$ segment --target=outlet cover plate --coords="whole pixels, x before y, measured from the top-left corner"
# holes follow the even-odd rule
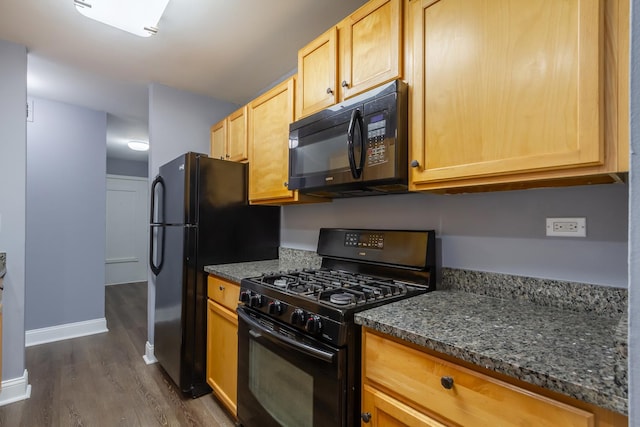
[[[586,237],[586,218],[582,217],[573,217],[571,218],[546,218],[546,236],[571,237]]]

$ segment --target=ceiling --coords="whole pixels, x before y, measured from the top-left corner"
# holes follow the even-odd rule
[[[127,139],[147,139],[148,84],[153,82],[243,105],[268,87],[297,68],[297,51],[320,34],[363,4],[367,0],[171,0],[158,26],[159,30],[155,36],[142,38],[88,19],[76,11],[73,0],[0,0],[0,39],[25,45],[28,50],[27,92],[30,97],[40,97],[108,112],[107,150],[108,156],[132,160],[146,160],[146,153],[136,153],[126,148]]]

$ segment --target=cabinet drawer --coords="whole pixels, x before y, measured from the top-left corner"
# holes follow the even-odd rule
[[[594,415],[590,413],[517,387],[463,367],[451,363],[369,332],[365,331],[363,338],[364,342],[363,373],[366,382],[372,382],[396,393],[410,405],[417,405],[461,425],[475,426],[518,425],[543,426],[582,426],[589,427],[594,425]],[[445,388],[441,382],[445,376],[453,381],[450,389]]]
[[[209,275],[208,278],[208,297],[223,306],[235,312],[236,308],[238,304],[240,288],[238,284],[219,278],[215,276]]]

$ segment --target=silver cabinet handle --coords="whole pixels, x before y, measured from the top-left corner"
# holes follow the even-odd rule
[[[331,88],[327,88],[326,91],[327,94],[333,94],[333,90]]]
[[[342,87],[344,88],[348,88],[349,86],[349,85],[346,80],[343,80],[341,84]]]
[[[223,286],[219,286],[219,290],[222,291],[226,290],[225,289],[225,287]]]

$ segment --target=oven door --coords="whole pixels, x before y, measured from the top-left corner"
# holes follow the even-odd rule
[[[346,426],[346,349],[338,349],[319,342],[246,307],[240,306],[238,310],[238,399],[237,415],[242,427],[266,427],[273,426],[296,427],[327,427]]]

